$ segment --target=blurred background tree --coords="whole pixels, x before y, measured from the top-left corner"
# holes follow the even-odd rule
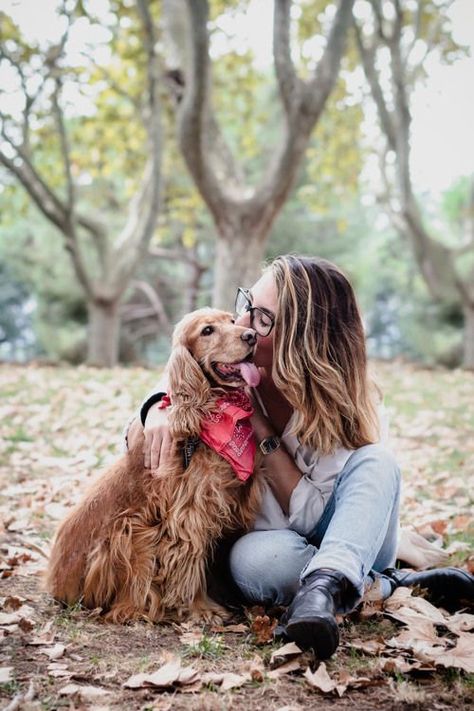
[[[474,243],[471,230],[450,230],[446,237],[437,233],[423,213],[411,179],[411,96],[417,82],[425,75],[426,65],[431,53],[436,51],[439,61],[454,61],[463,50],[452,40],[446,10],[453,4],[450,0],[433,4],[421,0],[417,3],[390,0],[370,3],[371,12],[364,15],[362,21],[355,19],[354,24],[357,44],[368,85],[377,110],[380,126],[385,140],[380,152],[380,169],[384,187],[381,197],[394,228],[411,244],[417,265],[432,297],[444,307],[445,313],[464,320],[464,341],[463,362],[466,368],[474,369]],[[461,197],[458,191],[458,199],[466,210],[466,195]],[[388,59],[382,65],[381,56]]]
[[[214,301],[230,308],[236,281],[248,285],[262,258],[293,250],[319,254],[337,262],[352,276],[363,308],[371,353],[385,358],[400,354],[433,363],[459,364],[463,358],[462,339],[465,311],[456,284],[447,299],[432,290],[423,271],[425,246],[418,254],[407,226],[392,218],[400,206],[397,155],[375,123],[371,92],[354,27],[348,32],[345,53],[325,92],[313,96],[320,108],[301,126],[301,97],[315,87],[331,28],[337,25],[337,3],[324,0],[275,0],[275,61],[262,61],[246,34],[246,19],[254,12],[257,0],[209,1],[209,21],[205,1],[146,2],[149,23],[134,0],[49,2],[49,10],[63,22],[47,44],[33,38],[7,9],[1,16],[2,153],[7,159],[0,186],[0,257],[6,266],[1,276],[13,288],[0,291],[0,305],[17,299],[28,339],[14,348],[0,342],[0,355],[27,358],[34,354],[73,360],[102,360],[91,353],[92,303],[112,302],[115,333],[120,319],[120,359],[164,360],[172,323],[185,311]],[[412,45],[413,65],[405,63],[403,81],[407,105],[436,62],[456,63],[466,51],[453,40],[448,3],[439,0],[357,1],[353,8],[361,39],[384,91],[384,100],[393,120],[397,113],[387,37],[394,32],[399,10],[402,14],[401,51],[404,57]],[[71,179],[77,212],[87,223],[75,223],[80,256],[95,291],[85,287],[71,257],[71,240],[38,209],[7,160],[22,165],[8,143],[24,148],[21,126],[28,103],[13,99],[25,92],[20,73],[27,77],[27,92],[44,91],[28,108],[30,161],[63,205],[68,206],[68,183],[54,103],[55,90],[70,146]],[[441,197],[410,187],[420,221],[430,240],[449,250],[458,278],[469,288],[473,214],[471,177],[462,175]],[[133,256],[124,249],[124,237],[146,205],[157,221]],[[145,195],[143,174],[148,157],[161,155],[159,210]],[[270,179],[292,140],[300,144],[275,193],[269,192]],[[149,151],[150,67],[155,67],[156,143],[162,150]],[[89,229],[93,222],[106,236],[108,259],[100,258],[99,241]],[[195,58],[205,62],[209,85],[190,59],[194,41]],[[201,133],[188,125],[197,110],[202,119]],[[211,183],[203,187],[201,170],[207,170]],[[104,344],[112,341],[105,328],[99,328]],[[466,334],[463,353],[474,340]],[[203,90],[198,101],[192,89]],[[145,198],[136,211],[139,194]],[[155,42],[146,44],[153,31]]]
[[[117,362],[119,349],[119,303],[153,235],[158,215],[160,182],[161,134],[155,28],[146,0],[139,0],[132,14],[140,16],[141,26],[123,4],[113,8],[112,21],[105,25],[90,15],[84,3],[64,1],[58,8],[60,35],[43,46],[37,42],[28,43],[10,17],[3,12],[0,17],[2,40],[0,58],[7,81],[3,83],[1,121],[0,163],[21,186],[46,220],[56,228],[70,257],[74,274],[84,296],[88,312],[87,361],[92,364],[113,366]],[[68,61],[68,44],[77,44],[80,32],[93,33],[107,37],[114,60],[110,69],[94,61],[94,53],[102,49],[98,43],[84,62]],[[132,128],[133,138],[121,151],[115,148]],[[27,237],[24,247],[28,259],[32,251]],[[83,112],[76,111],[77,104],[83,102]]]

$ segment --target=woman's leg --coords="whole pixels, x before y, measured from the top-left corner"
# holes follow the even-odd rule
[[[301,574],[302,581],[318,569],[331,569],[342,573],[350,582],[354,588],[351,594],[347,594],[344,599],[342,612],[351,610],[363,594],[365,585],[371,570],[380,572],[394,565],[396,555],[400,490],[400,472],[393,455],[382,446],[377,444],[364,446],[353,453],[337,479],[333,494],[320,521],[309,539],[319,547]],[[387,584],[386,596],[390,595],[390,585]]]
[[[246,599],[267,604],[288,605],[298,589],[300,580],[319,568],[329,568],[341,572],[355,587],[345,598],[344,611],[351,609],[362,595],[365,581],[371,582],[370,569],[381,571],[393,565],[396,554],[400,484],[400,473],[392,455],[379,445],[369,445],[356,451],[349,459],[337,480],[334,491],[321,519],[308,539],[291,530],[256,531],[245,535],[236,542],[231,550],[230,565],[232,576]],[[388,597],[392,589],[387,580],[386,590],[382,590],[382,595]]]
[[[396,530],[398,522],[398,508],[400,488],[400,472],[391,454],[379,445],[369,445],[356,450],[350,457],[336,482],[332,498],[313,533],[314,539],[320,545],[303,571],[301,577],[301,585],[285,615],[283,633],[302,649],[312,647],[319,659],[329,658],[337,648],[339,641],[339,632],[335,612],[349,612],[363,595],[365,581],[376,562],[380,567],[394,562],[396,551]]]
[[[233,545],[230,556],[230,566],[232,577],[247,600],[272,605],[289,605],[299,586],[301,572],[313,557],[317,549],[296,532],[289,530],[269,530],[267,531],[254,531],[243,536]]]

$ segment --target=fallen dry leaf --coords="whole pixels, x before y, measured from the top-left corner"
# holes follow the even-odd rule
[[[179,641],[183,644],[190,646],[194,646],[199,644],[203,638],[203,631],[200,629],[196,629],[194,630],[190,630],[185,632],[179,637]]]
[[[276,660],[280,659],[284,659],[287,657],[297,655],[302,653],[302,651],[294,642],[290,642],[281,647],[277,650],[273,651],[270,659],[270,665],[273,665]]]
[[[154,672],[148,673],[141,673],[131,676],[122,686],[134,689],[145,687],[149,687],[166,688],[174,686],[184,686],[188,684],[192,684],[199,679],[198,672],[190,667],[182,667],[181,662],[178,658],[174,658],[166,663]]]
[[[2,609],[6,611],[16,611],[26,602],[25,598],[17,596],[7,596],[3,601],[2,605]]]
[[[435,645],[441,641],[432,622],[429,620],[421,618],[413,620],[413,622],[407,629],[403,629],[397,636],[392,638],[386,642],[387,646],[404,649],[411,649],[412,642],[417,641],[426,642],[431,645]]]
[[[422,668],[422,663],[418,661],[408,661],[400,656],[387,658],[381,658],[379,667],[381,671],[385,671],[389,673],[400,673],[404,674]]]
[[[7,625],[16,624],[21,620],[21,615],[17,612],[6,613],[0,612],[0,625]]]
[[[457,633],[462,632],[466,632],[474,630],[474,615],[468,613],[458,612],[453,615],[449,616],[446,620],[446,625],[451,632]]]
[[[72,671],[68,669],[68,664],[62,663],[52,662],[54,663],[49,664],[47,668],[48,675],[55,678],[70,678],[72,675]]]
[[[87,702],[92,702],[105,696],[111,693],[111,691],[103,688],[90,685],[69,684],[59,690],[59,694],[63,696],[75,696]]]
[[[428,656],[437,664],[448,668],[452,667],[459,668],[468,673],[474,673],[474,638],[472,634],[468,633],[461,633],[454,647],[448,649],[444,648],[435,648],[427,651]]]
[[[385,601],[384,608],[384,612],[390,616],[406,624],[410,625],[421,616],[437,625],[444,625],[446,618],[441,611],[422,597],[412,595],[412,589],[401,587],[395,590],[392,596]]]
[[[29,632],[34,628],[35,624],[31,619],[23,618],[19,621],[18,625],[22,632]]]
[[[287,661],[281,665],[271,670],[267,673],[267,677],[271,679],[276,679],[281,677],[292,672],[300,670],[302,667],[300,659],[296,658]]]
[[[12,675],[13,667],[0,667],[0,683],[6,683],[12,680]]]
[[[212,684],[218,687],[222,691],[226,691],[230,689],[239,687],[252,680],[251,673],[243,674],[238,674],[230,672],[207,672],[200,677],[203,684]]]
[[[251,626],[251,630],[254,636],[256,645],[264,645],[273,640],[273,633],[277,625],[277,620],[266,615],[257,615],[252,621]]]
[[[385,649],[385,641],[379,641],[375,639],[365,640],[355,639],[350,642],[347,646],[355,649],[360,650],[368,654],[377,655]]]
[[[66,648],[64,644],[56,643],[53,647],[49,648],[40,649],[39,652],[46,655],[52,660],[56,660],[62,657]]]
[[[335,690],[339,696],[342,696],[347,687],[345,684],[340,685],[333,679],[328,674],[325,663],[321,662],[316,672],[312,672],[308,667],[303,675],[311,687],[316,688],[324,693],[331,693]]]
[[[22,605],[19,609],[13,612],[0,612],[0,625],[11,625],[16,624],[20,625],[22,630],[26,632],[31,630],[36,622],[32,619],[35,613],[33,609],[27,605]]]
[[[40,629],[37,635],[36,635],[27,642],[28,645],[33,646],[41,646],[47,644],[53,644],[56,634],[52,628],[54,623],[54,619],[51,619]]]

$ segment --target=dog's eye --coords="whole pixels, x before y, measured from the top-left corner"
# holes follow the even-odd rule
[[[214,331],[215,330],[213,326],[205,326],[201,332],[201,335],[206,336],[211,335]]]

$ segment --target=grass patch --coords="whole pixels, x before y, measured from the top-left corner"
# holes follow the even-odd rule
[[[20,425],[12,432],[8,434],[4,435],[4,440],[12,442],[33,442],[36,440]]]
[[[226,650],[226,647],[221,636],[214,635],[210,636],[204,634],[201,640],[195,644],[189,645],[182,655],[184,659],[188,658],[217,659],[223,656]]]

